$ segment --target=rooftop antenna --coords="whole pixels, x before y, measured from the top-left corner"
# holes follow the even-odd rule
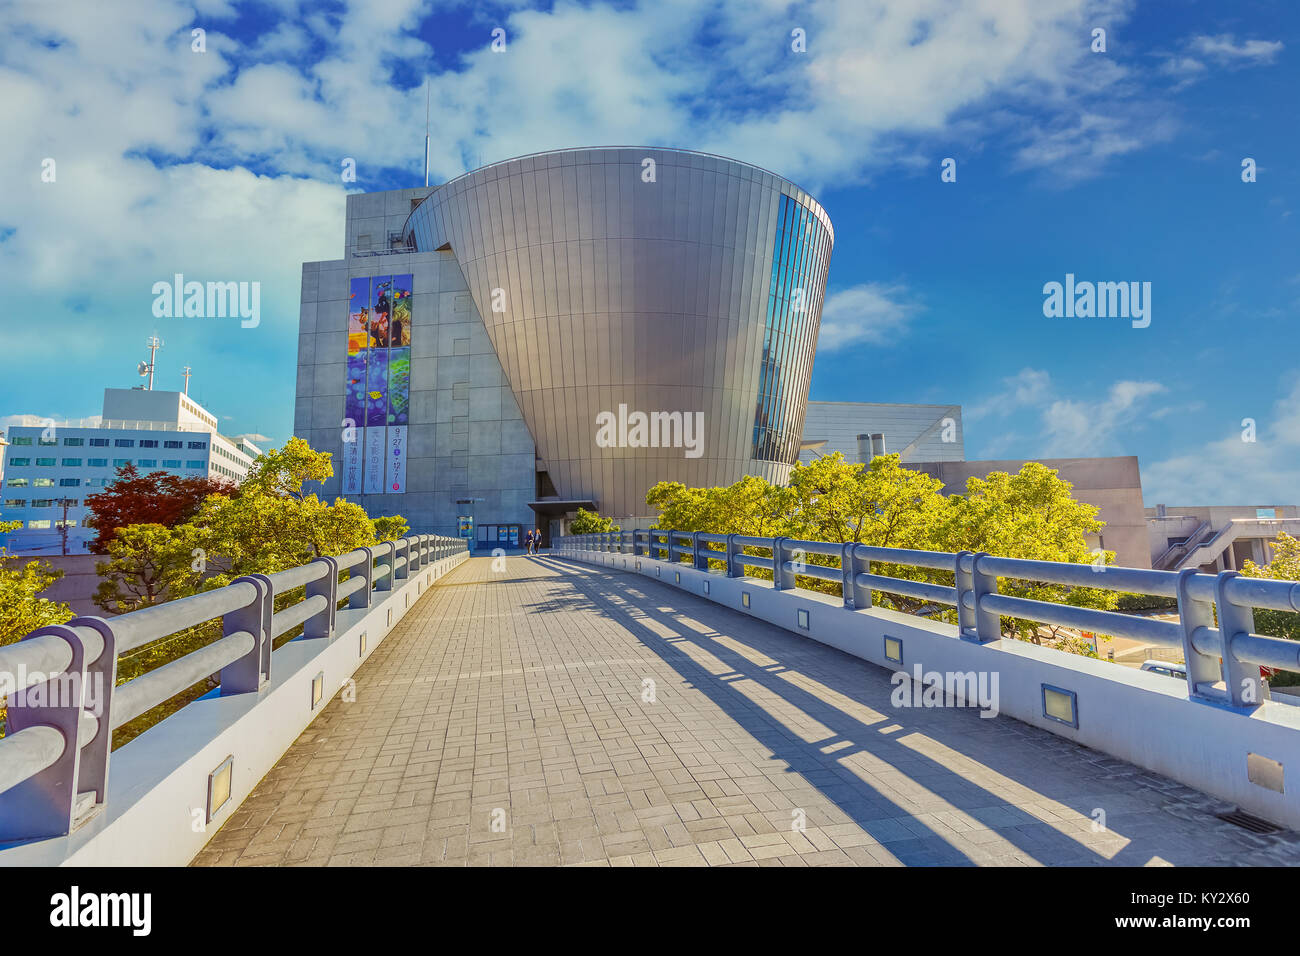
[[[191,367],[185,366],[182,372],[184,380],[184,394],[188,397],[188,389],[189,383],[192,373]]]
[[[148,378],[147,390],[153,390],[153,380],[155,368],[155,359],[156,351],[162,347],[164,343],[155,335],[150,336],[146,343],[150,353],[150,358],[148,362],[139,362],[137,370],[140,376]]]
[[[428,77],[426,77],[426,128],[424,169],[425,173],[425,187],[429,187],[430,147],[429,119],[430,113],[430,90]]]

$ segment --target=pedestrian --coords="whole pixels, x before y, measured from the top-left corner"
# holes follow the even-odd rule
[[[540,528],[534,530],[534,553],[540,553],[541,537],[541,533]]]
[[[531,530],[527,533],[525,542],[526,548],[526,553],[532,554],[533,548],[533,533]]]

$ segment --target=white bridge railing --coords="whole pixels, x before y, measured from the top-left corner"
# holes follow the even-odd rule
[[[782,538],[645,529],[556,539],[552,550],[559,554],[591,551],[644,556],[743,578],[747,566],[773,570],[775,590],[796,590],[799,576],[839,583],[845,608],[870,608],[873,590],[957,608],[957,637],[982,644],[1002,639],[1001,618],[1006,616],[1183,649],[1189,696],[1251,711],[1265,699],[1260,666],[1300,672],[1300,642],[1253,633],[1255,608],[1300,612],[1300,582],[1245,577],[1232,570],[1213,575],[1186,569],[1178,572],[1006,558],[973,552],[945,553]],[[998,578],[1040,582],[1177,598],[1178,621],[1167,621],[998,593]],[[901,578],[872,571],[875,563],[944,572],[952,577],[953,585]],[[832,564],[811,563],[809,555],[824,555]]]
[[[7,733],[0,741],[0,843],[56,837],[69,833],[104,808],[113,731],[213,674],[219,675],[221,696],[256,693],[270,682],[273,640],[302,625],[304,638],[334,639],[340,602],[352,609],[370,608],[418,569],[466,550],[465,539],[421,534],[332,557],[319,557],[308,564],[272,574],[249,575],[218,589],[110,618],[78,617],[63,625],[43,627],[17,643],[0,647],[0,699],[8,698]],[[223,636],[201,648],[116,687],[117,661],[122,654],[219,617]],[[275,597],[302,588],[303,598],[275,611]]]

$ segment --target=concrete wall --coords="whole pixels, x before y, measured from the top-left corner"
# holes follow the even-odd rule
[[[960,461],[965,457],[961,410],[960,405],[902,404],[809,401],[802,437],[804,441],[825,441],[825,445],[800,452],[799,460],[806,464],[821,456],[841,452],[847,461],[857,463],[863,460],[859,453],[858,434],[883,434],[886,454],[900,453],[902,462]],[[953,420],[952,441],[944,441],[946,419]]]
[[[1282,764],[1283,779],[1300,771],[1300,706],[1269,700],[1249,714],[1188,698],[1185,682],[1011,639],[981,645],[958,638],[956,627],[880,608],[845,609],[839,599],[811,591],[775,591],[769,581],[724,576],[645,557],[591,552],[551,556],[644,575],[871,662],[891,672],[911,673],[918,664],[924,672],[985,674],[998,676],[998,719],[1013,718],[1180,781],[1286,827],[1300,828],[1300,789],[1291,784],[1281,792],[1250,780],[1247,757],[1253,754]],[[1044,684],[1076,694],[1077,729],[1045,716],[1043,704]],[[902,641],[902,665],[884,658],[884,639],[887,635]],[[808,612],[807,629],[799,626],[799,610]],[[741,602],[747,592],[749,608]]]
[[[1033,459],[1059,472],[1059,477],[1072,483],[1074,498],[1099,507],[1099,519],[1106,522],[1099,539],[1091,544],[1115,552],[1115,564],[1126,567],[1151,568],[1151,557],[1147,522],[1144,511],[1137,456],[1103,458]],[[1017,473],[1029,459],[995,460],[918,463],[910,466],[934,476],[944,483],[944,494],[964,494],[969,477],[984,477],[993,472]]]
[[[346,364],[349,280],[354,277],[412,273],[413,279],[409,424],[406,493],[349,495],[372,516],[399,514],[407,519],[413,533],[457,534],[457,515],[472,514],[479,524],[521,523],[532,528],[535,515],[527,505],[536,492],[535,447],[454,257],[445,252],[383,255],[304,264],[294,431],[317,449],[333,453],[337,474],[323,485],[321,496],[330,499],[340,494]],[[378,220],[392,194],[349,197],[349,214]],[[457,505],[457,498],[484,498],[472,506]],[[395,191],[399,201],[414,191]],[[358,228],[349,220],[349,237]]]

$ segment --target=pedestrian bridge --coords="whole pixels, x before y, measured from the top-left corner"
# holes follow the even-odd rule
[[[112,754],[113,778],[86,798],[95,777],[71,782],[71,833],[19,835],[13,826],[52,825],[39,809],[60,799],[56,762],[16,785],[0,774],[0,815],[11,822],[0,864],[165,862],[197,865],[1230,865],[1291,863],[1297,834],[1285,828],[1258,834],[1219,817],[1244,805],[1086,745],[1095,678],[1086,668],[1074,684],[1077,726],[1057,731],[1010,699],[1024,681],[1003,669],[1000,715],[940,695],[938,707],[893,674],[917,659],[928,671],[941,663],[920,637],[976,652],[1002,652],[1018,666],[1121,669],[1136,703],[1127,730],[1139,750],[1160,745],[1162,730],[1142,724],[1141,708],[1170,706],[1238,723],[1243,776],[1249,746],[1286,760],[1270,732],[1300,737],[1285,704],[1265,703],[1248,715],[1227,705],[1191,700],[1185,686],[1166,678],[1020,644],[1001,648],[963,641],[940,624],[629,551],[564,542],[556,553],[470,558],[454,542],[370,562],[372,605],[339,611],[330,630],[309,632],[275,651],[275,665],[249,688],[197,700]],[[901,640],[906,663],[888,669],[838,639],[828,614],[871,615]],[[791,613],[789,625],[767,621],[777,600],[798,598],[810,615]],[[26,728],[48,726],[19,718],[0,761],[20,753]],[[72,622],[72,642],[87,659],[84,625]],[[1183,714],[1185,735],[1213,726]]]

